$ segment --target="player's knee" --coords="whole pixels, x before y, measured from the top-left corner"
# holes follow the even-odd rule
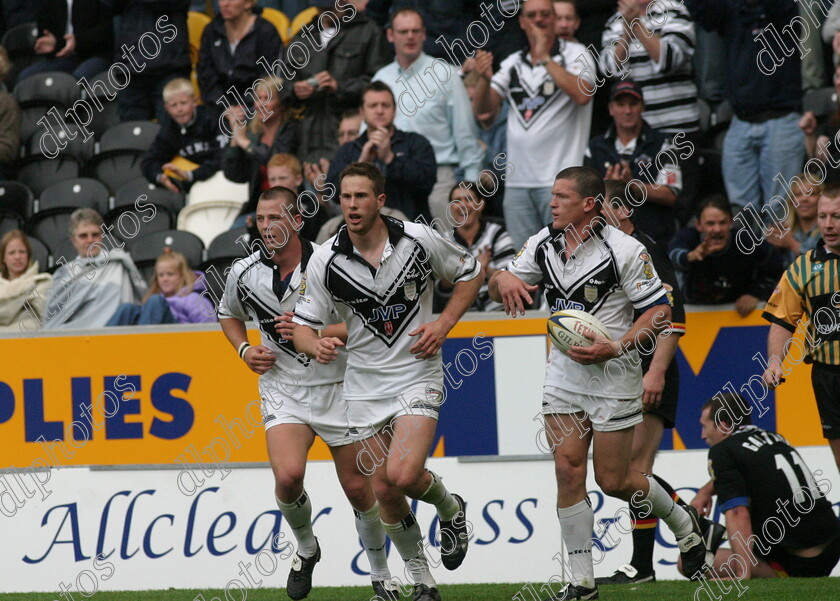
[[[354,478],[342,481],[342,485],[345,495],[353,507],[369,506],[373,496],[373,493],[366,478]]]
[[[281,473],[275,473],[275,479],[277,495],[280,498],[288,498],[293,497],[297,492],[297,497],[302,492],[303,488],[304,474],[303,470],[285,470]]]
[[[404,494],[390,482],[386,480],[377,480],[373,484],[374,493],[382,506],[392,506],[401,502],[404,498]]]
[[[596,474],[596,482],[601,489],[606,495],[623,499],[627,499],[629,491],[627,485],[626,478],[613,473]]]
[[[585,481],[586,475],[586,465],[582,464],[576,465],[571,462],[555,462],[555,473],[557,481],[561,486],[574,486]]]

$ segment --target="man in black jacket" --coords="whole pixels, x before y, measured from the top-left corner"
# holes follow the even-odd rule
[[[675,216],[674,207],[681,188],[682,178],[678,160],[669,136],[651,127],[641,116],[644,109],[643,93],[639,84],[628,79],[614,84],[610,92],[609,112],[614,122],[605,133],[592,138],[585,153],[584,164],[596,170],[604,179],[624,181],[634,198],[634,221],[637,227],[653,239],[662,249],[666,249],[675,231]]]
[[[311,0],[312,5],[319,8],[319,17],[310,25],[306,25],[290,42],[287,48],[286,67],[280,69],[282,76],[291,83],[283,89],[284,99],[293,108],[304,108],[304,114],[301,123],[301,145],[297,154],[303,161],[318,164],[321,158],[330,159],[337,148],[335,134],[344,111],[357,108],[364,88],[378,69],[393,59],[382,29],[351,4],[345,2],[335,7],[335,0]],[[302,60],[305,51],[309,61]]]
[[[191,69],[187,20],[190,0],[102,0],[103,4],[112,8],[114,15],[120,17],[115,46],[116,61],[121,63],[130,76],[127,86],[118,92],[118,110],[121,121],[157,119],[162,122],[166,115],[162,100],[162,90],[169,81],[178,77],[189,78]]]
[[[110,11],[97,0],[75,0],[71,5],[65,0],[36,0],[34,3],[37,16],[38,34],[34,49],[36,54],[46,56],[47,60],[32,65],[20,72],[19,79],[38,73],[50,71],[61,71],[71,73],[77,78],[91,78],[110,67],[112,60],[114,37],[112,16]]]
[[[145,177],[152,183],[157,183],[175,192],[187,190],[194,182],[206,180],[221,169],[223,152],[228,140],[219,128],[219,115],[213,108],[206,105],[197,106],[192,85],[189,80],[179,78],[169,82],[164,89],[163,98],[168,117],[162,121],[160,131],[142,161],[141,168]],[[177,155],[198,166],[191,170],[170,163]]]
[[[411,221],[422,217],[428,225],[430,217],[428,198],[436,181],[437,166],[433,149],[428,140],[419,134],[398,130],[393,125],[396,108],[393,92],[384,82],[376,81],[369,84],[362,94],[361,115],[368,129],[357,139],[342,146],[337,152],[328,172],[327,181],[338,189],[339,175],[347,165],[356,162],[373,162],[386,177],[385,190],[389,208],[401,210]]]

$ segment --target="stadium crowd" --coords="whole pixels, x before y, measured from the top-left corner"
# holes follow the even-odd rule
[[[643,1],[500,0],[494,4],[476,2],[236,0],[153,3],[114,0],[3,2],[0,70],[7,92],[0,93],[0,197],[1,233],[23,230],[32,249],[29,270],[53,272],[77,256],[65,233],[76,208],[96,209],[115,233],[103,246],[125,250],[147,279],[164,248],[201,247],[186,256],[192,268],[224,267],[248,252],[234,240],[247,229],[255,239],[254,212],[259,193],[279,182],[304,195],[304,238],[326,240],[340,224],[335,181],[342,167],[355,160],[374,161],[387,176],[389,207],[398,217],[430,223],[488,264],[502,266],[505,257],[550,220],[550,186],[556,172],[585,163],[607,179],[625,181],[632,196],[632,222],[669,252],[689,303],[732,303],[744,316],[765,300],[784,267],[817,242],[816,203],[822,185],[837,180],[838,162],[831,154],[840,120],[836,89],[840,7],[784,0],[748,2],[743,12],[732,1]],[[197,240],[183,232],[161,236],[178,228],[201,235],[182,209],[207,198],[191,195],[193,184],[220,176],[248,184],[247,200],[231,213],[210,213],[218,240]],[[483,201],[467,239],[462,232],[470,213],[450,203],[460,181]],[[28,329],[46,320],[37,301],[10,313]],[[154,216],[138,219],[137,198],[143,192]],[[67,319],[65,328],[103,325]],[[481,302],[474,309],[499,310],[497,303]],[[805,30],[797,37],[788,25],[795,22]],[[212,201],[233,201],[221,191]],[[447,298],[440,284],[437,307]]]
[[[422,238],[433,265],[436,320],[417,326],[415,343],[399,350],[401,359],[432,358],[465,310],[561,309],[565,264],[577,249],[609,243],[623,253],[621,266],[582,289],[587,302],[623,289],[615,322],[629,340],[572,350],[546,414],[555,416],[555,433],[573,421],[564,408],[574,370],[637,353],[633,334],[659,311],[672,319],[667,332],[678,334],[623,386],[601,395],[623,409],[608,416],[587,412],[599,438],[621,451],[594,461],[602,489],[629,502],[639,491],[677,536],[688,576],[700,570],[714,529],[678,497],[651,469],[663,428],[673,426],[678,381],[674,353],[685,324],[682,304],[727,304],[745,317],[770,298],[765,315],[782,335],[798,324],[808,284],[788,290],[780,279],[808,261],[826,262],[840,239],[828,217],[817,217],[820,203],[840,208],[840,164],[831,147],[840,143],[840,8],[831,2],[784,0],[496,0],[493,4],[471,0],[244,0],[144,2],[130,0],[2,2],[0,74],[0,282],[0,332],[219,321],[229,341],[252,370],[265,375],[292,341],[311,358],[335,360],[346,337],[392,338],[394,323],[372,334],[323,299],[353,296],[353,287],[386,266],[385,244],[410,248]],[[443,564],[455,570],[467,552],[463,501],[420,463],[374,476],[374,487],[333,451],[373,566],[386,531],[408,563],[420,534],[404,496],[436,506],[443,531],[456,541]],[[574,582],[559,599],[597,599],[597,584],[653,581],[652,533],[635,532],[632,565],[598,582],[587,550],[592,517],[579,466],[586,463],[589,440],[583,446],[554,448],[564,540],[575,555]],[[279,508],[299,524],[299,558],[288,588],[291,599],[306,598],[321,548],[310,526],[302,467],[314,432],[292,445],[300,466],[282,463],[290,451],[268,436]],[[206,274],[241,260],[231,273],[252,268],[259,276],[247,297],[262,295],[274,313],[267,318],[244,301],[232,276],[221,290]],[[804,576],[830,572],[840,555],[840,532],[827,541],[805,537],[794,550],[828,554],[819,566],[783,555]],[[347,371],[328,372],[322,385],[349,390],[368,366],[351,352]],[[357,269],[347,281],[312,279],[307,290],[305,270],[333,270],[333,253]],[[739,504],[748,487],[717,485],[733,520],[748,520]],[[419,600],[440,600],[427,565],[419,566]],[[830,355],[818,403],[837,390],[836,356]],[[244,328],[248,319],[267,323],[261,347],[250,347]],[[402,289],[412,303],[425,292],[430,270]],[[374,590],[389,598],[387,564],[371,577]],[[435,406],[421,435],[419,449],[430,443],[437,414]],[[729,436],[704,423],[704,438],[715,447]],[[825,432],[840,466],[840,442],[825,427],[829,411],[821,404]],[[253,252],[260,238],[279,252],[274,260]],[[338,450],[347,444],[341,427],[327,435]],[[589,227],[574,245],[563,227]],[[772,365],[767,385],[781,383],[781,365]],[[639,406],[622,405],[645,383]],[[243,186],[241,196],[226,196],[229,182]],[[338,199],[363,208],[342,214]],[[711,455],[725,461],[723,443]],[[654,417],[663,398],[669,411]]]

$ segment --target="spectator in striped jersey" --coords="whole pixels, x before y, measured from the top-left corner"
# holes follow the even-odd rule
[[[483,212],[486,205],[486,197],[481,191],[484,187],[475,183],[462,181],[452,188],[449,195],[449,208],[452,223],[459,224],[447,234],[448,238],[466,248],[482,265],[485,275],[485,280],[470,311],[498,311],[503,309],[503,304],[490,300],[486,281],[496,271],[503,268],[516,252],[511,239],[502,225],[483,218]],[[447,299],[452,295],[453,284],[444,280],[437,280],[435,287],[437,300]],[[446,306],[444,301],[440,307]]]
[[[607,22],[602,39],[603,50],[600,56],[600,66],[607,76],[625,79],[629,77],[641,85],[645,100],[644,120],[652,127],[673,137],[679,135],[695,145],[699,143],[699,121],[698,92],[694,81],[693,62],[695,39],[695,29],[688,10],[679,2],[672,0],[619,0],[617,11]],[[683,186],[679,201],[682,207],[692,207],[695,201],[699,175],[698,154],[693,152],[682,160]]]

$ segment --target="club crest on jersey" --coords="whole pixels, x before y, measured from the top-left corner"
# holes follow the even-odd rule
[[[598,288],[594,285],[586,284],[584,287],[584,297],[587,302],[592,303],[598,298]]]
[[[392,321],[388,321],[384,323],[384,328],[386,335],[390,337],[391,336],[393,335],[393,330],[394,330]]]
[[[417,282],[413,280],[405,283],[403,287],[404,297],[409,301],[413,301],[417,299],[418,295]]]

